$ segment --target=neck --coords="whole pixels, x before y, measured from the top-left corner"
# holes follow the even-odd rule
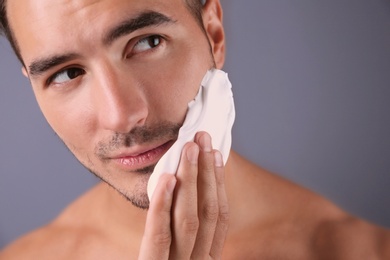
[[[142,235],[144,228],[147,212],[147,210],[141,209],[135,206],[124,197],[115,190],[106,184],[102,184],[106,199],[104,207],[109,215],[110,222],[116,224],[122,228],[125,226],[134,226],[134,232],[139,231]]]

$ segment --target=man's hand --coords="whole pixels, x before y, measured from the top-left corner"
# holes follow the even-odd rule
[[[183,149],[180,162],[176,176],[165,174],[161,177],[154,193],[147,216],[145,231],[140,250],[139,260],[149,259],[221,259],[222,252],[228,228],[228,205],[224,183],[224,169],[221,153],[212,149],[210,136],[204,132],[199,132],[195,138],[195,142],[187,143]]]

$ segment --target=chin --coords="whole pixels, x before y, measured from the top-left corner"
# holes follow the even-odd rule
[[[141,209],[148,209],[150,202],[147,193],[147,189],[148,181],[150,177],[151,173],[147,174],[143,173],[138,175],[138,177],[133,179],[133,184],[126,186],[122,185],[126,183],[122,182],[119,186],[104,180],[103,181],[105,182],[115,190],[134,206]]]
[[[128,201],[134,206],[141,209],[148,209],[150,202],[147,193],[147,187],[150,176],[152,173],[151,168],[155,168],[153,166],[147,171],[146,169],[136,173],[129,173],[139,175],[135,178],[133,178],[132,183],[127,185],[128,181],[123,181],[119,182],[119,184],[114,181],[105,178],[99,174],[98,174],[90,168],[86,167],[89,171],[103,182],[105,183],[114,190],[121,196]]]
[[[135,185],[133,189],[134,190],[122,192],[119,191],[124,197],[136,207],[142,209],[148,209],[149,207],[150,202],[147,193],[147,186],[150,174],[147,179],[145,178],[141,178]]]

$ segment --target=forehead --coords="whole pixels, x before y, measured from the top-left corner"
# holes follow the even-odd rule
[[[184,0],[13,0],[9,0],[7,4],[7,9],[9,22],[18,45],[22,56],[24,60],[29,59],[31,54],[40,54],[37,52],[50,51],[50,48],[63,48],[75,45],[81,46],[80,43],[95,40],[103,35],[105,31],[127,17],[135,16],[141,12],[150,11],[154,11],[159,12],[168,16],[175,20],[179,20],[185,17],[189,17],[187,8],[185,7]]]

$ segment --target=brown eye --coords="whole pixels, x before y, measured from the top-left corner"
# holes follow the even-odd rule
[[[135,54],[155,48],[161,44],[162,38],[161,36],[156,35],[153,35],[143,38],[136,43],[133,48],[132,53]]]
[[[65,83],[78,77],[84,74],[85,73],[83,69],[77,68],[68,68],[57,73],[52,77],[50,78],[50,82],[48,83],[60,84]]]

